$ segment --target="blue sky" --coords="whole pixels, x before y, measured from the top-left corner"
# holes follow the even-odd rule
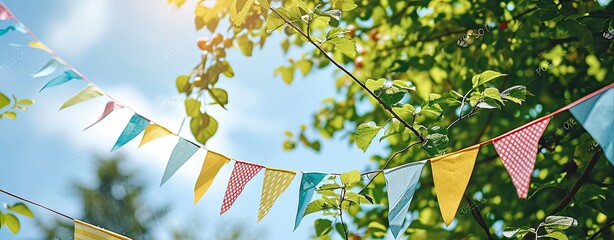
[[[167,137],[137,149],[139,138],[113,153],[109,151],[133,112],[125,109],[114,113],[102,122],[85,132],[81,130],[99,116],[108,98],[98,98],[58,112],[64,101],[86,85],[82,82],[75,81],[37,93],[49,78],[31,79],[30,75],[38,70],[51,56],[36,49],[10,47],[9,43],[26,43],[31,40],[28,36],[12,32],[0,38],[0,64],[15,63],[0,70],[0,90],[5,93],[12,93],[21,98],[33,98],[36,102],[28,112],[19,112],[17,120],[0,119],[0,187],[73,216],[79,216],[79,198],[70,187],[73,181],[94,185],[93,160],[95,155],[103,157],[126,156],[126,169],[138,171],[142,182],[148,187],[145,197],[151,206],[174,205],[163,225],[176,227],[191,221],[202,225],[202,232],[216,231],[222,223],[242,223],[249,232],[266,231],[265,239],[306,239],[313,232],[312,225],[316,215],[306,217],[296,232],[292,231],[298,196],[299,174],[259,225],[256,220],[264,170],[260,172],[248,185],[230,210],[220,217],[219,210],[232,164],[224,167],[205,196],[197,205],[193,204],[193,188],[205,154],[201,148],[163,187],[158,187],[165,166],[177,138]],[[194,31],[192,0],[181,9],[176,9],[163,0],[105,1],[92,0],[66,1],[4,0],[5,4],[47,45],[113,97],[176,132],[184,116],[183,101],[176,91],[174,81],[176,75],[185,74],[198,61],[199,53],[195,43],[198,37],[211,35],[206,31]],[[310,124],[312,114],[320,108],[322,98],[334,96],[334,69],[327,69],[297,80],[290,87],[272,73],[274,68],[288,60],[280,49],[278,33],[274,33],[263,50],[256,50],[251,58],[243,57],[235,48],[228,56],[236,74],[234,79],[223,79],[219,85],[230,93],[229,112],[211,106],[206,110],[220,121],[219,131],[206,147],[235,158],[269,166],[295,170],[344,172],[355,168],[363,170],[369,165],[368,156],[383,150],[383,144],[374,144],[366,154],[339,138],[324,142],[322,152],[316,153],[301,148],[293,152],[282,151],[285,130],[296,131],[300,123]],[[22,231],[17,235],[10,234],[7,229],[0,230],[0,239],[40,239],[33,220],[22,218]],[[31,205],[37,219],[48,221],[59,217]],[[0,194],[0,202],[13,203],[14,199]],[[182,130],[181,137],[192,139],[188,128]],[[298,57],[304,50],[298,49],[291,52],[290,56]],[[169,239],[162,231],[155,239]],[[1,21],[0,25],[3,29],[10,21]],[[164,104],[175,107],[167,109]]]

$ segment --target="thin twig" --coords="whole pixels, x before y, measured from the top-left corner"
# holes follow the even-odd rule
[[[596,232],[587,239],[590,240],[594,239],[606,229],[614,225],[614,221],[612,221],[606,224]]]
[[[378,101],[380,105],[384,108],[405,126],[409,129],[419,138],[421,142],[424,142],[425,140],[424,136],[420,133],[411,125],[392,110],[393,109],[382,101],[374,92],[370,90],[366,87],[365,83],[362,82],[348,70],[328,55],[326,51],[318,44],[307,34],[300,28],[290,21],[276,10],[272,7],[269,8],[276,14],[288,25],[295,30],[304,37],[315,47],[323,54],[325,58],[329,60],[330,62],[347,75],[355,82],[371,95],[374,98]]]
[[[396,152],[389,158],[381,168],[382,169],[386,169],[386,168],[389,164],[393,158],[394,158],[399,154],[404,152],[408,150],[412,147],[422,142],[418,141],[417,141],[410,144],[403,149]],[[374,180],[382,171],[378,171],[375,176],[372,177],[369,181],[359,192],[359,193],[365,190]]]
[[[589,178],[591,172],[595,166],[597,161],[600,158],[602,150],[598,150],[598,151],[594,153],[591,159],[578,179],[574,185],[556,207],[551,211],[550,215],[554,215],[565,208],[571,201],[580,188]]]
[[[37,203],[33,201],[19,196],[5,190],[1,189],[0,188],[0,192],[20,200],[34,205],[42,208],[49,211],[54,213],[58,215],[68,219],[72,221],[75,219],[71,217],[65,214],[64,214],[52,209],[45,206]]]
[[[495,239],[494,238],[490,232],[490,231],[485,222],[479,209],[478,208],[477,204],[472,200],[465,194],[464,196],[468,202],[469,202],[470,206],[475,206],[471,208],[471,211],[473,216],[476,220],[480,226],[484,231],[489,239],[491,240]]]
[[[342,188],[341,191],[339,207],[340,221],[343,229],[345,240],[347,240],[349,239],[348,235],[348,231],[344,222],[343,218],[343,214],[342,205],[344,200],[345,194],[345,188]]]

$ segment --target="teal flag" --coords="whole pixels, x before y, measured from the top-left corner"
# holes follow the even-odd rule
[[[298,227],[304,215],[306,209],[314,193],[316,186],[329,174],[323,173],[303,173],[302,176],[301,183],[299,191],[299,201],[297,213],[295,221],[295,225],[294,230]]]
[[[39,71],[32,76],[32,78],[38,78],[47,76],[53,73],[59,68],[63,65],[57,60],[58,59],[53,58],[47,62]]]
[[[42,88],[38,91],[40,92],[46,88],[63,84],[71,80],[76,79],[83,79],[71,70],[67,70],[69,71],[66,71],[60,75],[51,80]]]
[[[614,89],[610,89],[606,91],[590,98],[571,108],[570,111],[574,116],[582,125],[584,128],[602,148],[604,154],[613,166],[614,164]]]
[[[397,238],[402,227],[410,204],[416,189],[417,189],[422,169],[427,160],[411,163],[399,167],[387,170],[384,170],[384,175],[386,183],[389,207],[389,212],[388,217],[390,230],[395,238]]]
[[[172,152],[168,163],[165,170],[160,186],[161,186],[181,167],[199,148],[197,145],[180,137],[180,138],[177,144],[174,148]]]
[[[135,113],[131,118],[118,139],[115,144],[111,151],[114,151],[120,148],[128,142],[130,141],[138,135],[145,129],[148,124],[149,126],[149,121],[143,117]]]
[[[7,33],[12,30],[16,30],[17,29],[13,26],[9,26],[3,29],[0,29],[0,36],[1,36]]]

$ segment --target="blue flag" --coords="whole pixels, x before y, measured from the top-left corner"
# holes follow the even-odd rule
[[[44,86],[38,91],[40,92],[46,88],[63,84],[71,80],[76,79],[82,79],[81,77],[72,71],[71,70],[67,70],[69,71],[66,71],[60,75],[51,80]]]
[[[16,30],[17,29],[13,26],[9,26],[3,29],[0,29],[0,36],[1,36],[7,33],[12,30]]]
[[[604,92],[590,98],[571,108],[570,111],[574,116],[582,125],[585,129],[602,148],[604,154],[613,166],[614,164],[614,89],[609,89]]]
[[[32,78],[36,78],[43,77],[47,76],[53,73],[59,68],[63,65],[55,58],[53,58],[47,62],[39,71],[32,76]]]
[[[150,121],[135,113],[130,120],[119,137],[111,151],[114,151],[120,148],[128,142],[130,141],[138,135],[145,129],[148,124],[149,126],[149,122]]]
[[[295,221],[295,225],[294,230],[298,227],[304,215],[306,209],[314,193],[316,186],[329,174],[323,173],[303,173],[302,176],[301,183],[299,191],[299,201],[297,213]]]
[[[168,163],[165,170],[160,186],[162,186],[181,166],[197,151],[199,147],[193,143],[186,140],[180,137],[180,138],[177,144],[174,148],[172,152]]]
[[[397,238],[402,227],[410,204],[416,189],[417,189],[422,169],[427,160],[420,161],[408,164],[395,168],[387,170],[384,170],[384,176],[386,180],[387,191],[389,206],[389,212],[388,217],[390,230],[395,238]]]

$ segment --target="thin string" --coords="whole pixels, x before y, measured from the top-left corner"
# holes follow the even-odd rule
[[[58,211],[52,209],[43,205],[37,203],[33,201],[19,196],[2,189],[0,189],[0,193],[1,192],[12,197],[20,200],[34,205],[42,208],[58,215],[68,219],[72,221],[76,220],[75,219],[69,216]]]
[[[478,144],[480,147],[488,144],[496,140],[523,129],[535,123],[544,119],[549,118],[574,106],[596,95],[601,93],[610,88],[614,87],[614,83],[610,83],[610,84],[563,107],[547,115],[534,120],[519,127],[493,138],[484,141]],[[64,66],[68,68],[74,72],[84,80],[89,83],[94,85],[96,85],[76,69],[69,64],[51,49],[47,48],[50,54],[59,61],[63,62]],[[31,36],[33,40],[42,43],[36,35],[32,32],[5,6],[5,10],[10,14],[16,23],[20,24],[27,33]],[[150,119],[140,114],[130,107],[122,103],[103,91],[105,96],[127,108],[137,114],[143,117],[154,124],[159,125]],[[362,173],[361,176],[381,172],[385,171],[380,169]],[[209,150],[199,143],[183,138],[188,141],[199,147],[209,151]],[[231,158],[232,160],[243,163],[258,166],[262,166],[257,164],[238,160]],[[465,150],[468,148],[464,148],[444,155],[443,156],[454,154]],[[340,175],[340,173],[329,172],[328,175]],[[414,162],[396,166],[401,167],[409,164],[413,164]],[[185,118],[180,127],[180,131],[183,125]],[[0,4],[4,5],[1,0]],[[180,137],[178,132],[176,135]],[[304,171],[297,171],[302,173]],[[428,159],[421,161],[427,161]],[[441,156],[437,158],[443,157]],[[389,168],[388,170],[393,168]]]

